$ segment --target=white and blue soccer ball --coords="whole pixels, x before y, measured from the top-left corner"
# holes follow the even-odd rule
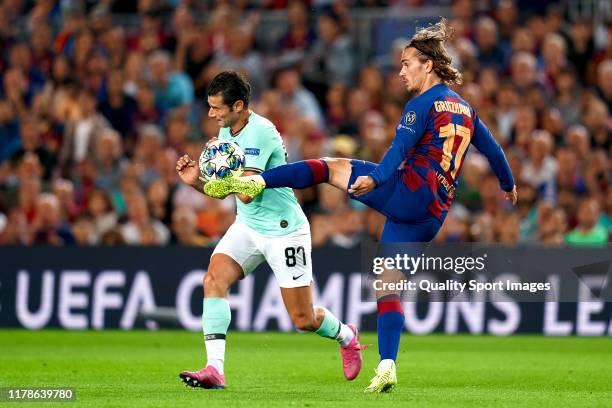
[[[199,159],[199,167],[201,175],[206,181],[228,177],[238,177],[243,173],[245,164],[245,156],[244,152],[236,143],[229,141],[215,140],[207,145],[202,152]]]

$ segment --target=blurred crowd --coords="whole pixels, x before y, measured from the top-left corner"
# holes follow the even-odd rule
[[[206,197],[179,181],[174,166],[180,154],[198,157],[206,141],[218,133],[216,122],[207,117],[206,86],[219,71],[231,69],[245,73],[253,87],[252,109],[272,120],[283,136],[290,161],[327,156],[351,157],[379,162],[391,142],[408,96],[399,78],[400,54],[409,39],[396,38],[385,52],[362,61],[356,52],[357,34],[350,1],[307,2],[290,0],[208,2],[143,0],[102,2],[0,0],[0,244],[42,245],[214,245],[234,220],[235,199],[215,200]],[[517,182],[519,197],[516,208],[506,202],[485,158],[472,146],[461,171],[457,197],[436,242],[542,243],[549,245],[603,245],[609,241],[612,225],[611,151],[612,107],[612,22],[597,24],[587,19],[570,19],[566,9],[555,2],[533,11],[510,0],[484,1],[449,1],[455,35],[449,47],[465,81],[457,90],[476,109],[505,150]],[[384,218],[332,187],[325,185],[296,192],[311,222],[313,244],[351,247],[380,234]],[[257,33],[267,32],[260,16],[270,9],[287,10],[285,28],[264,48]],[[426,1],[385,2],[362,1],[357,7],[389,6],[408,14]],[[137,24],[121,25],[116,13],[128,13]]]

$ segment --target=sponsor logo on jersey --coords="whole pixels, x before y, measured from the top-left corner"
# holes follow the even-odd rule
[[[245,148],[244,151],[245,155],[249,155],[258,156],[260,153],[260,149],[258,148]]]
[[[455,187],[451,184],[449,182],[445,176],[437,171],[435,171],[437,178],[442,186],[443,186],[449,196],[450,199],[453,199],[455,194]]]
[[[401,123],[397,125],[397,130],[404,129],[409,131],[413,133],[415,133],[415,130],[412,128],[405,125]]]
[[[404,121],[406,125],[411,125],[415,123],[416,121],[416,114],[414,111],[411,111],[407,112],[404,118]]]

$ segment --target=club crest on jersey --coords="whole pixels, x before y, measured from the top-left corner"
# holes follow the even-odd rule
[[[245,155],[249,155],[258,156],[260,153],[260,149],[258,148],[245,148],[244,151]]]
[[[411,125],[415,123],[416,121],[416,114],[414,111],[411,111],[407,112],[404,118],[404,123],[407,125]]]

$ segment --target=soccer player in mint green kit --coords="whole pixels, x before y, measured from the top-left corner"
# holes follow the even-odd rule
[[[207,358],[207,366],[195,372],[183,371],[178,376],[189,386],[207,388],[225,388],[224,366],[226,338],[231,316],[227,293],[230,286],[250,273],[265,260],[271,267],[279,284],[285,305],[294,325],[301,330],[312,331],[323,337],[334,339],[340,344],[344,375],[349,380],[356,378],[363,364],[356,326],[343,324],[326,308],[313,306],[312,287],[311,240],[309,224],[291,189],[281,188],[267,191],[253,199],[236,193],[237,207],[237,217],[213,252],[208,270],[204,277],[203,328]],[[221,128],[218,137],[222,140],[230,140],[238,144],[245,152],[245,175],[252,175],[287,163],[286,151],[279,133],[270,121],[249,110],[250,86],[242,76],[228,70],[216,76],[207,89],[209,109],[208,116],[216,119]],[[204,183],[201,179],[197,163],[186,155],[177,160],[176,170],[183,181],[203,193]]]

